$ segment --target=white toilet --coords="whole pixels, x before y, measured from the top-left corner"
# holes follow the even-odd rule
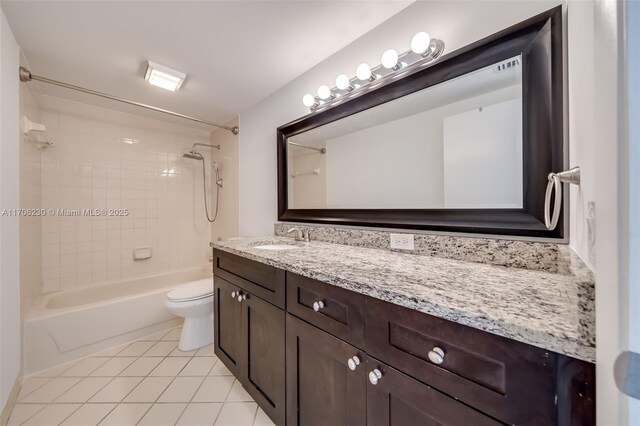
[[[213,292],[213,278],[207,278],[183,284],[168,293],[165,301],[165,305],[173,314],[184,318],[184,322],[178,348],[183,351],[190,351],[213,343]]]

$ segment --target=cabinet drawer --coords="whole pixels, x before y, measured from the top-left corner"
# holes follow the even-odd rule
[[[377,371],[381,374],[375,385],[369,379],[367,385],[367,426],[455,426],[469,425],[480,426],[501,426],[501,423],[406,375],[370,357],[367,363],[367,372]]]
[[[285,308],[285,273],[283,270],[238,256],[218,250],[214,250],[214,262],[213,270],[215,275],[219,276],[268,302],[273,304],[281,308]]]
[[[287,272],[287,311],[295,315],[341,339],[361,348],[364,346],[364,315],[365,299],[363,295],[295,274]],[[321,307],[317,311],[313,308],[315,303],[319,303]]]
[[[472,406],[506,423],[538,425],[556,424],[555,387],[555,370],[556,354],[485,332],[372,298],[367,298],[367,320],[366,351],[371,355],[431,386]],[[435,348],[441,349],[442,359],[440,365],[437,355],[430,359],[429,354]]]

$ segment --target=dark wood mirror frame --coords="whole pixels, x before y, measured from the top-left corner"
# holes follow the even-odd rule
[[[430,66],[331,108],[308,115],[277,129],[278,175],[278,219],[282,221],[455,232],[563,239],[564,235],[564,217],[566,209],[562,209],[558,226],[551,232],[544,226],[544,200],[548,173],[563,170],[563,79],[562,20],[561,5],[550,10],[444,56]],[[519,209],[289,209],[288,204],[288,183],[287,142],[288,138],[387,102],[515,56],[520,54],[522,59],[523,114],[523,208]]]

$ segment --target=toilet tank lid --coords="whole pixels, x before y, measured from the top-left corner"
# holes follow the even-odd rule
[[[179,286],[167,294],[167,298],[171,300],[190,300],[207,297],[213,294],[213,278],[206,278],[208,279],[203,279],[186,283]]]

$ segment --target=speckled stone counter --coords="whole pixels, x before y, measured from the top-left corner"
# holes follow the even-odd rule
[[[315,241],[308,243],[297,242],[285,237],[266,237],[262,238],[238,238],[212,243],[212,247],[331,284],[515,340],[590,362],[595,362],[594,277],[590,271],[568,247],[559,248],[566,266],[561,273],[501,266],[422,255]],[[300,248],[284,251],[271,251],[254,248],[265,244],[294,244]]]

